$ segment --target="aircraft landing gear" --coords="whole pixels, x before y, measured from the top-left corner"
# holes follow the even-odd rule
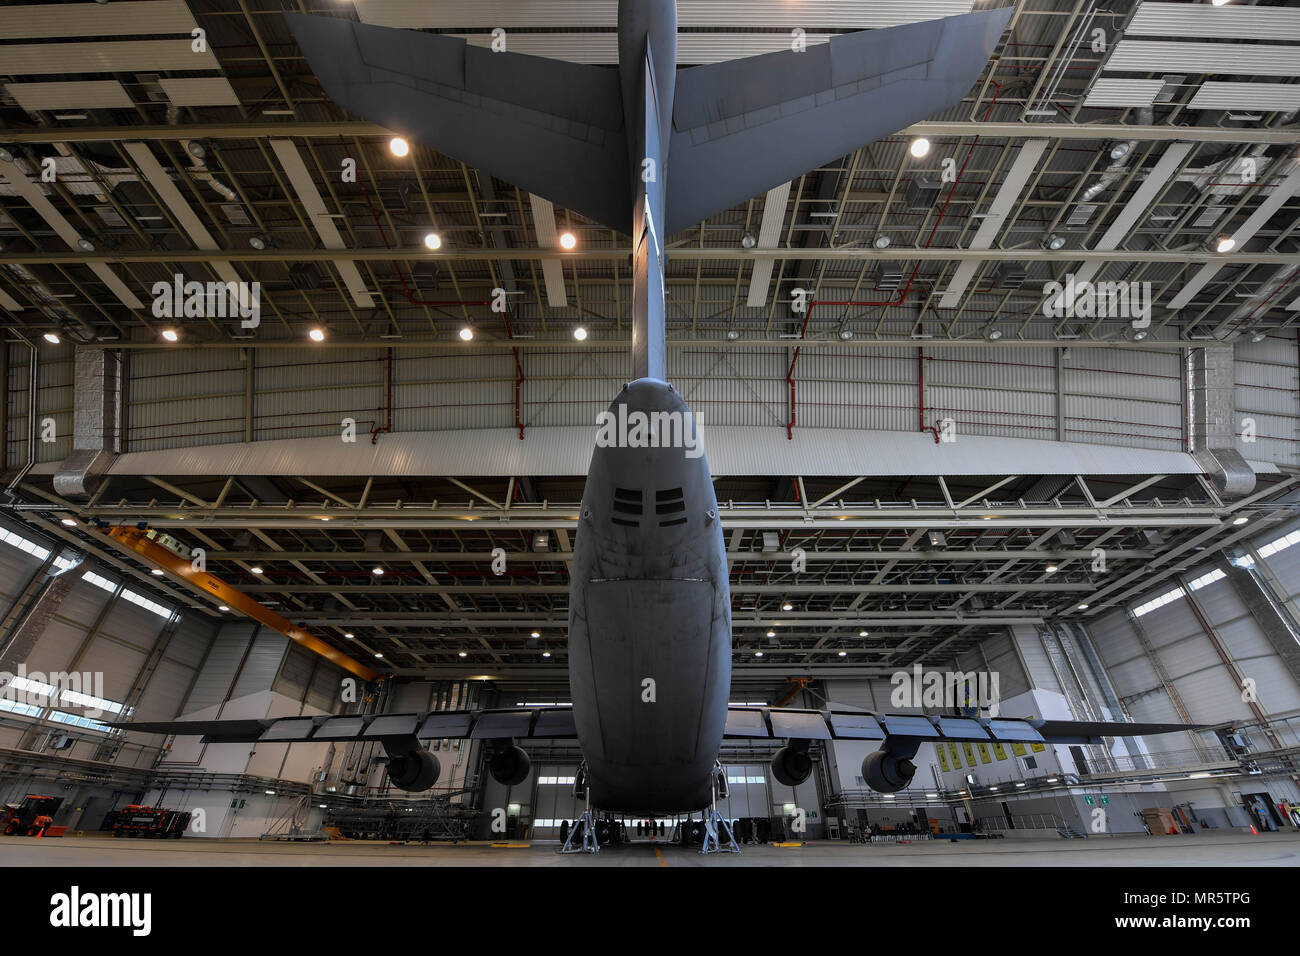
[[[704,816],[704,839],[699,853],[706,854],[725,852],[737,854],[741,852],[734,838],[730,825],[717,810],[717,799],[720,794],[725,798],[727,791],[725,772],[719,761],[715,766],[712,778],[711,804]]]
[[[562,853],[599,853],[600,848],[597,836],[595,818],[590,805],[590,793],[586,783],[586,766],[585,762],[579,766],[575,776],[574,797],[586,800],[585,808],[573,825],[560,851]]]

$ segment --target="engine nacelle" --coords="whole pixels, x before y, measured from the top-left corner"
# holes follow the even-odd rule
[[[497,750],[493,755],[489,764],[490,773],[495,781],[506,786],[514,786],[523,782],[527,777],[531,768],[531,761],[527,753],[515,744]]]
[[[861,770],[861,775],[871,789],[883,793],[894,793],[909,786],[916,771],[915,765],[906,757],[883,750],[876,750],[864,759]]]
[[[806,781],[812,773],[812,760],[806,749],[801,749],[788,744],[779,750],[772,760],[770,765],[773,776],[781,785],[794,787]]]
[[[387,768],[390,781],[394,786],[409,792],[421,792],[430,789],[438,780],[440,773],[440,762],[429,750],[419,749],[389,757]]]

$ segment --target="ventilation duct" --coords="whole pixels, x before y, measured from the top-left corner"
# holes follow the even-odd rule
[[[1216,345],[1190,350],[1187,372],[1191,407],[1191,440],[1193,456],[1223,498],[1238,498],[1250,493],[1255,487],[1255,474],[1236,447],[1236,421],[1233,349],[1227,345]]]
[[[1138,140],[1130,140],[1114,144],[1108,148],[1122,150],[1121,154],[1107,167],[1098,180],[1084,190],[1080,197],[1080,202],[1088,204],[1113,184],[1127,168],[1134,154]],[[1153,121],[1153,112],[1150,106],[1143,106],[1136,111],[1137,126],[1150,126]]]
[[[75,357],[75,380],[73,452],[60,466],[53,478],[54,490],[61,496],[72,498],[90,497],[97,488],[102,474],[119,450],[120,370],[118,359],[107,350],[78,348]]]

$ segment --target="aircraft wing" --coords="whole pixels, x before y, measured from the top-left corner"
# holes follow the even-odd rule
[[[670,235],[952,106],[968,92],[984,68],[1010,18],[1011,7],[832,37],[828,44],[684,69],[677,76],[667,180],[666,232]]]
[[[464,39],[363,24],[331,17],[285,13],[290,29],[329,97],[350,112],[427,145],[440,152],[611,227],[630,234],[632,203],[621,91],[616,70],[470,46]]]
[[[546,707],[527,709],[469,710],[398,714],[348,715],[231,720],[109,723],[113,727],[141,733],[202,736],[206,743],[277,743],[343,741],[371,741],[393,738],[441,739],[450,738],[487,739],[550,739],[577,738],[571,709]]]
[[[1204,725],[1046,720],[1035,718],[1000,718],[881,714],[862,711],[732,707],[728,709],[725,737],[729,739],[761,739],[765,738],[823,740],[837,739],[874,740],[909,738],[922,741],[1085,744],[1102,743],[1104,738],[1137,736],[1203,729]]]

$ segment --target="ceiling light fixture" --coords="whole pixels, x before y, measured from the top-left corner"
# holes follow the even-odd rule
[[[9,163],[13,162],[13,154],[6,148],[0,146],[0,162]]]
[[[316,327],[309,331],[308,335],[311,340],[315,342],[323,342],[325,335],[323,329]]]
[[[156,576],[162,576],[164,573],[162,569],[158,568],[155,568],[150,571],[151,575]]]
[[[740,332],[735,329],[729,329],[726,333],[726,338],[731,341],[737,340],[740,336]]]
[[[847,341],[853,338],[854,334],[852,330],[844,329],[840,331],[839,336],[842,340]]]
[[[866,630],[859,630],[859,637],[865,638],[870,633]]]
[[[345,639],[352,640],[354,639],[354,634],[350,632],[346,632],[344,635]]]
[[[1089,608],[1089,604],[1085,603],[1080,603],[1076,606],[1078,610],[1085,610]]]
[[[540,632],[535,630],[530,633],[531,638],[535,639],[540,637]]]
[[[577,242],[576,236],[571,232],[564,232],[559,238],[560,247],[566,250],[572,250],[576,248]]]
[[[401,137],[395,137],[390,140],[389,147],[393,155],[399,157],[405,157],[409,152],[410,147],[407,141]]]
[[[383,568],[378,566],[371,569],[373,570],[371,572],[375,577],[383,576],[385,572]]]
[[[580,342],[586,340],[588,334],[586,329],[581,326],[576,326],[573,331],[573,337]]]
[[[76,527],[76,521],[71,518],[65,517],[61,519],[61,523],[65,526],[72,527]]]
[[[1061,249],[1065,246],[1066,242],[1065,238],[1058,234],[1053,233],[1048,235],[1044,241],[1044,246],[1051,251],[1057,251]]]
[[[52,332],[48,332],[43,334],[43,339],[48,343],[54,345],[60,344],[61,340],[57,334]]]
[[[909,147],[910,154],[915,158],[923,158],[930,152],[931,144],[927,138],[921,137],[914,138]]]
[[[890,245],[891,241],[889,236],[881,234],[876,236],[873,241],[874,248],[882,249],[886,248]]]
[[[93,253],[95,250],[95,243],[91,240],[85,237],[81,237],[77,239],[77,246],[83,251],[87,253]]]
[[[1047,574],[1053,574],[1057,572],[1058,568],[1056,565],[1048,565],[1045,569]]]
[[[249,244],[254,250],[263,251],[267,248],[267,239],[261,234],[255,234],[249,238]]]
[[[755,248],[757,240],[752,234],[746,233],[742,237],[741,244],[744,249],[751,249]]]
[[[217,609],[221,612],[227,612],[231,609],[225,605],[220,605]]]
[[[1236,245],[1236,240],[1229,236],[1219,237],[1215,245],[1215,251],[1219,253],[1227,253],[1233,250]]]
[[[775,631],[769,629],[766,633],[767,638],[773,638],[776,636]]]
[[[793,605],[789,602],[782,603],[782,611],[790,611],[793,609]]]
[[[259,575],[263,574],[263,568],[259,566],[253,566],[249,569],[252,574]]]
[[[1233,520],[1233,525],[1240,526],[1246,524],[1250,519],[1246,516],[1239,516]]]
[[[1253,343],[1257,343],[1263,341],[1267,337],[1267,333],[1263,331],[1257,331],[1251,336],[1250,341]]]
[[[985,335],[986,338],[991,341],[998,341],[1002,336],[1002,332],[995,328],[986,330]]]
[[[441,248],[442,242],[440,235],[432,232],[425,235],[424,240],[424,244],[430,251],[435,251]]]
[[[179,338],[178,332],[174,329],[169,328],[163,330],[161,334],[166,341],[173,342],[177,342]]]

